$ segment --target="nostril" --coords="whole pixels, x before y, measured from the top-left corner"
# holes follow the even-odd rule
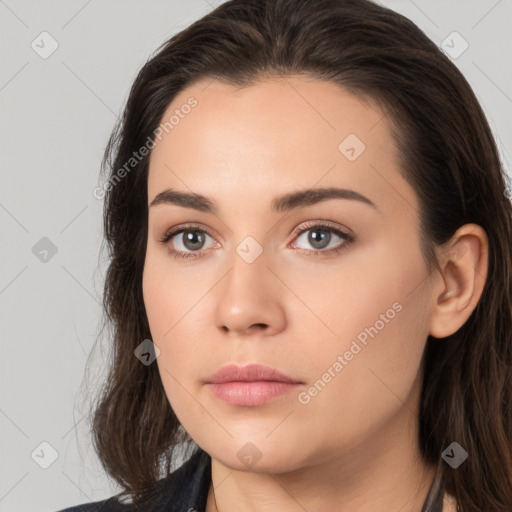
[[[267,324],[261,323],[256,323],[258,324],[254,324],[250,327],[260,327],[264,328],[268,327]]]

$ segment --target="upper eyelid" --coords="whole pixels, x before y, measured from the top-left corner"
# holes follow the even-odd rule
[[[203,232],[207,234],[212,237],[214,236],[209,232],[212,231],[215,233],[215,231],[205,228],[198,224],[186,224],[184,225],[179,225],[168,229],[164,232],[164,236],[168,235],[175,236],[185,231],[196,231]]]

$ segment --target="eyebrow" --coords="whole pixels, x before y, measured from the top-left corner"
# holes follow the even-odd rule
[[[365,196],[353,190],[341,188],[330,187],[328,188],[321,188],[300,190],[285,194],[274,199],[271,204],[272,211],[277,212],[283,212],[310,206],[331,199],[338,199],[353,200],[361,202],[377,210],[380,210],[375,203]],[[216,205],[211,199],[201,194],[184,192],[171,189],[166,189],[156,195],[149,205],[151,207],[161,204],[169,204],[189,208],[208,213],[217,214],[218,212]]]

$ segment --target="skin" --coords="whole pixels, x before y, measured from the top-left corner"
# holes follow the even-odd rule
[[[161,352],[156,360],[168,400],[187,433],[212,457],[212,478],[206,511],[318,511],[323,510],[420,512],[435,473],[433,467],[422,460],[417,439],[419,402],[422,374],[421,360],[428,334],[442,339],[463,326],[479,300],[487,273],[487,238],[484,229],[474,224],[463,225],[438,253],[442,271],[429,274],[419,246],[418,202],[414,189],[398,174],[398,156],[386,116],[376,105],[359,100],[335,84],[301,76],[268,79],[240,89],[215,81],[198,83],[180,92],[169,106],[164,120],[194,95],[199,104],[159,141],[151,153],[148,180],[148,204],[160,191],[169,188],[206,195],[218,205],[217,215],[170,204],[149,207],[147,252],[143,278],[143,295],[153,340]],[[226,363],[263,363],[305,383],[296,390],[257,407],[234,406],[215,397],[203,381]],[[332,199],[285,213],[271,211],[271,199],[294,190],[337,186],[357,191],[376,204],[377,209],[356,200]],[[307,404],[299,403],[298,393],[309,390],[364,329],[374,325],[397,302],[403,307],[378,332]],[[307,240],[310,233],[298,234],[306,222],[323,220],[357,239],[338,254],[312,254],[325,250]],[[194,222],[207,232],[203,245],[185,245],[182,233],[165,244],[158,243],[168,229]],[[350,134],[356,134],[367,148],[352,162],[337,147]],[[235,249],[249,235],[257,241],[263,252],[250,264]],[[236,453],[251,442],[262,458],[247,466]],[[201,258],[174,259],[168,247],[188,253],[201,252]],[[328,249],[346,243],[332,233]],[[446,501],[444,511],[456,509]]]

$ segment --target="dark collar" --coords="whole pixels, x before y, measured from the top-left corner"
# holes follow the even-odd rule
[[[142,504],[135,508],[138,512],[183,512],[205,512],[208,493],[211,481],[211,456],[198,446],[193,454],[179,467],[164,478],[158,481],[150,493],[143,498]]]

